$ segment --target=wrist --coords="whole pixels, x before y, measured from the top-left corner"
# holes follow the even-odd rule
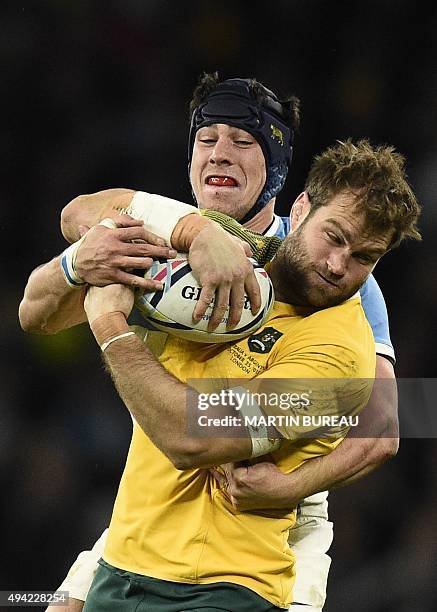
[[[214,222],[197,214],[188,214],[180,219],[176,225],[171,235],[171,244],[178,252],[187,253],[191,246],[193,241],[201,231],[207,227],[211,227]]]
[[[294,478],[293,472],[288,474],[282,474],[280,480],[277,484],[277,490],[280,494],[277,499],[277,504],[281,507],[285,507],[292,508],[296,507],[304,496],[299,493],[298,479]]]
[[[91,330],[99,346],[102,347],[113,339],[130,331],[125,315],[119,311],[115,311],[113,312],[105,313],[93,319],[90,323]]]
[[[62,252],[60,260],[60,264],[64,279],[68,286],[75,289],[81,289],[86,283],[79,274],[76,269],[75,263],[76,263],[77,252],[84,238],[81,239],[72,244]]]

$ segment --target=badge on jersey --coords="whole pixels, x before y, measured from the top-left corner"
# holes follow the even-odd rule
[[[253,335],[249,337],[248,342],[249,349],[253,352],[260,353],[264,354],[270,352],[275,342],[284,334],[277,330],[272,327],[265,327],[260,333]]]

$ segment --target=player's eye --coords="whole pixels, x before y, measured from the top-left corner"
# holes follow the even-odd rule
[[[342,244],[343,242],[340,236],[332,232],[328,231],[326,234],[330,241],[338,245]]]
[[[239,139],[234,142],[237,144],[243,146],[248,146],[254,143],[252,142],[254,141]]]
[[[363,253],[357,253],[356,255],[355,253],[355,258],[361,263],[364,265],[367,265],[375,263],[375,258],[370,255]]]

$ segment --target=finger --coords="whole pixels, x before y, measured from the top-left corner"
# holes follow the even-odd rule
[[[229,497],[232,505],[235,509],[240,510],[244,510],[244,507],[242,507],[241,502],[238,501],[233,494],[230,494]]]
[[[239,283],[237,286],[233,286],[230,293],[229,308],[229,316],[227,324],[227,329],[233,329],[239,322],[241,318],[243,309],[245,302],[244,285]]]
[[[111,219],[119,229],[137,227],[141,229],[140,233],[138,238],[133,238],[136,240],[143,241],[158,246],[162,246],[171,248],[169,244],[165,240],[165,239],[148,230],[144,226],[144,221],[140,219],[135,219],[128,215],[117,215]],[[172,257],[176,256],[176,251],[173,250],[174,254],[170,256]]]
[[[246,480],[248,475],[248,468],[246,467],[238,467],[240,468],[235,468],[232,472],[233,482],[236,487],[237,488],[245,483]]]
[[[245,291],[250,301],[251,309],[252,314],[255,315],[259,310],[261,306],[261,294],[259,284],[256,278],[254,271],[252,270],[246,278],[245,281]]]
[[[143,227],[143,240],[148,243],[157,246],[166,246],[170,247],[170,245],[161,237],[157,235]],[[173,250],[174,254],[172,257],[176,257],[176,252],[177,251]]]
[[[253,255],[252,249],[248,243],[243,241],[242,244],[245,254],[248,257],[252,257]]]
[[[223,469],[226,478],[229,483],[233,483],[233,475],[235,467],[235,463],[232,462],[221,465],[221,467]]]
[[[130,242],[133,240],[143,240],[146,235],[146,231],[142,225],[138,226],[118,227],[117,231],[117,237],[124,242]],[[160,246],[165,246],[165,240],[161,239]]]
[[[116,215],[110,218],[115,224],[118,228],[129,227],[144,227],[144,221],[140,219],[135,219],[129,215],[125,214],[120,215]]]
[[[197,322],[201,320],[205,314],[210,304],[214,298],[215,286],[209,285],[204,285],[201,290],[201,292],[193,313],[193,320]]]
[[[132,270],[137,269],[146,270],[150,268],[154,260],[150,257],[132,257],[122,256],[114,260],[114,266],[118,268],[125,269],[130,269]]]
[[[134,257],[140,256],[143,257],[151,257],[155,259],[160,258],[164,258],[166,259],[175,257],[177,253],[174,249],[164,246],[156,246],[152,244],[144,242],[135,242],[133,243],[122,243],[123,254],[127,256]]]
[[[221,488],[225,487],[227,485],[227,481],[225,476],[220,472],[214,468],[209,468],[210,473],[211,473]]]
[[[118,271],[116,275],[116,282],[132,287],[136,289],[141,289],[146,292],[159,290],[163,290],[163,285],[161,282],[150,279],[146,279],[141,276],[121,271]]]
[[[229,306],[230,292],[230,285],[221,285],[216,291],[212,313],[207,328],[208,332],[212,332],[222,321],[225,316]]]
[[[90,227],[85,225],[79,225],[79,231],[80,237],[82,237],[89,231]]]
[[[138,222],[138,220],[132,219],[127,219],[127,221],[116,221],[118,229],[118,235],[119,239],[125,242],[132,241],[137,241],[144,242],[163,247],[168,246],[165,240],[152,232],[144,228],[143,221]],[[175,250],[173,256],[177,256]]]

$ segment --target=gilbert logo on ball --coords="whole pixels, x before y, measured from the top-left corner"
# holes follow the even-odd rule
[[[160,291],[137,294],[136,299],[136,307],[154,328],[185,339],[199,342],[212,343],[228,342],[240,339],[250,335],[266,322],[273,305],[274,295],[272,283],[265,270],[251,259],[260,288],[262,306],[256,315],[252,314],[247,296],[240,321],[234,329],[226,330],[228,315],[228,310],[217,328],[211,334],[206,330],[212,312],[213,302],[208,308],[203,318],[198,322],[194,322],[192,316],[196,303],[200,295],[201,287],[195,278],[185,255],[179,253],[176,258],[167,260],[156,260],[145,274],[145,278],[150,278],[162,282],[164,286]]]

